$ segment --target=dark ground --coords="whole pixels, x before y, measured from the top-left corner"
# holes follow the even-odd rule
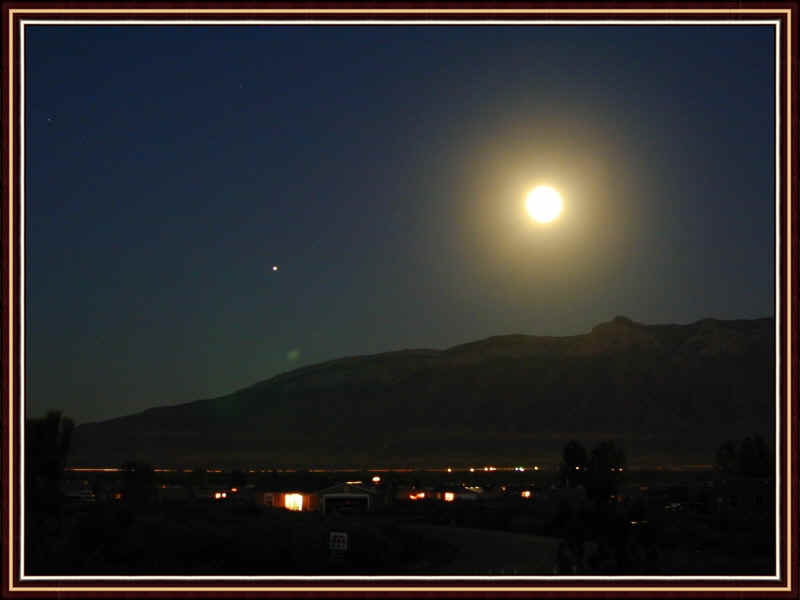
[[[628,488],[649,487],[649,502],[629,501],[598,507],[590,503],[576,507],[539,498],[529,502],[512,493],[485,500],[447,504],[435,500],[395,502],[362,516],[326,516],[317,512],[297,513],[240,502],[196,501],[172,504],[114,501],[74,504],[55,502],[29,511],[26,544],[27,574],[159,574],[170,575],[369,574],[570,574],[721,574],[754,575],[772,573],[774,525],[770,501],[756,510],[708,510],[706,505],[684,501],[679,483],[711,481],[709,473],[640,473],[628,475]],[[466,479],[489,488],[526,477],[533,490],[544,490],[554,473],[480,473],[472,474],[411,473],[387,477],[397,485],[414,484],[421,486]],[[333,556],[328,548],[329,531],[348,531],[350,550],[342,556]],[[211,485],[228,483],[229,474],[210,475]],[[101,479],[110,484],[118,474],[93,476],[95,487]],[[326,475],[319,482],[321,488],[334,476]],[[677,510],[664,508],[679,499]],[[280,475],[258,475],[268,481]],[[757,482],[744,481],[745,489]]]

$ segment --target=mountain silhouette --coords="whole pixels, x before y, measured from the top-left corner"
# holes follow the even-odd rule
[[[150,409],[137,414],[76,427],[70,461],[73,466],[115,465],[134,458],[160,465],[281,466],[425,466],[457,464],[526,464],[558,460],[563,444],[574,438],[589,446],[603,439],[618,439],[633,464],[707,464],[713,462],[714,451],[723,441],[756,432],[773,440],[775,397],[775,344],[773,319],[741,320],[706,319],[687,325],[645,325],[622,316],[596,326],[587,334],[564,337],[502,335],[441,350],[409,350],[343,358],[293,370],[221,397]]]

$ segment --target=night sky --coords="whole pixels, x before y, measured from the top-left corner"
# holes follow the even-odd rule
[[[643,323],[688,323],[704,318],[756,318],[774,315],[774,28],[769,26],[28,26],[25,41],[25,254],[26,408],[32,417],[57,408],[82,423],[228,393],[299,366],[343,356],[412,348],[443,348],[499,334],[574,335],[621,314]],[[525,194],[540,183],[560,191],[565,211],[549,225],[536,224],[525,211]]]

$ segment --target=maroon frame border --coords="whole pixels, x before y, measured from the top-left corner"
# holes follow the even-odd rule
[[[790,421],[793,434],[788,440],[786,424],[775,434],[782,456],[791,458],[790,470],[782,472],[778,512],[783,515],[780,563],[781,581],[774,583],[740,581],[726,587],[723,582],[681,580],[675,584],[637,580],[623,583],[581,580],[568,582],[504,581],[497,583],[470,580],[456,581],[322,581],[253,582],[212,580],[189,584],[155,579],[147,582],[88,581],[84,582],[21,582],[18,574],[20,539],[9,534],[18,531],[22,515],[17,488],[19,463],[2,450],[2,531],[3,535],[2,588],[3,597],[56,595],[60,597],[114,596],[120,593],[151,596],[228,596],[273,594],[302,596],[383,595],[394,597],[416,594],[484,596],[488,593],[506,596],[656,596],[739,597],[747,595],[798,598],[798,535],[790,537],[788,524],[798,527],[798,346],[796,337],[798,312],[798,108],[798,1],[765,4],[753,2],[643,3],[583,3],[572,5],[552,2],[521,5],[506,3],[372,3],[360,5],[297,2],[280,5],[232,4],[220,8],[218,4],[120,2],[112,5],[95,2],[77,3],[3,2],[2,27],[2,168],[2,299],[2,408],[4,417],[19,404],[20,329],[15,326],[10,340],[8,325],[19,320],[20,258],[20,219],[19,160],[14,160],[20,146],[19,107],[20,74],[18,70],[20,16],[10,10],[99,9],[77,15],[44,12],[35,15],[52,19],[117,19],[121,13],[99,12],[105,9],[150,11],[177,9],[177,13],[144,12],[136,15],[137,20],[190,17],[194,19],[279,20],[315,19],[320,20],[385,18],[395,20],[427,19],[470,20],[501,18],[505,20],[593,18],[597,15],[565,12],[571,8],[597,11],[625,9],[631,12],[613,14],[616,20],[664,18],[677,21],[702,18],[707,20],[762,18],[780,19],[783,34],[779,67],[780,152],[781,168],[779,212],[781,218],[780,245],[777,266],[781,273],[780,316],[782,325],[791,317],[792,330],[782,329],[778,394],[781,419]],[[19,415],[14,411],[14,424],[0,418],[4,450],[13,444],[14,458],[20,456]],[[790,11],[791,20],[785,12],[735,13],[677,12],[706,9]],[[299,11],[303,13],[227,13],[228,9],[256,10],[262,9]],[[9,76],[13,76],[14,97],[9,97]],[[321,13],[325,9],[350,10],[354,12]],[[546,9],[547,13],[523,13],[527,9]],[[791,74],[786,71],[791,44]],[[376,13],[389,8],[399,12]],[[787,196],[790,177],[792,198]],[[440,14],[439,9],[458,12]],[[8,120],[12,100],[14,113]],[[196,9],[209,10],[205,13],[191,12]]]

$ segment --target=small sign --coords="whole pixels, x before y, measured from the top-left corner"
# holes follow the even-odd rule
[[[330,532],[329,539],[329,546],[330,550],[339,551],[346,551],[348,548],[348,534],[345,532]]]

